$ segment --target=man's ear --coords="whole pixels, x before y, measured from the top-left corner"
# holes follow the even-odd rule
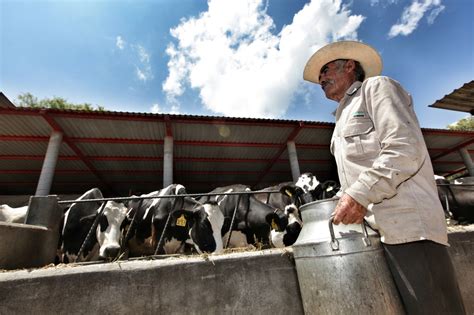
[[[355,61],[351,59],[350,59],[348,60],[347,60],[344,66],[344,69],[346,73],[351,73],[355,71],[355,66],[356,68]]]

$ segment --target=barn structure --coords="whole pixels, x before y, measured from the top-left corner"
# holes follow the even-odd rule
[[[19,195],[80,194],[93,187],[99,187],[107,196],[124,196],[155,191],[171,183],[182,183],[190,193],[208,192],[216,187],[237,183],[250,185],[254,190],[297,178],[300,173],[311,172],[322,180],[337,179],[335,163],[330,152],[330,139],[335,124],[326,122],[260,119],[102,111],[87,111],[17,108],[2,92],[0,99],[0,195]],[[474,153],[474,132],[466,132],[435,129],[422,129],[436,173],[445,176],[472,170],[472,157]]]

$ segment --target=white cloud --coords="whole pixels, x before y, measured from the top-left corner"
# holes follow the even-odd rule
[[[116,39],[116,47],[120,49],[121,50],[123,50],[125,47],[126,43],[122,38],[121,36],[117,36]]]
[[[370,0],[370,4],[371,6],[375,6],[382,5],[384,7],[385,7],[389,5],[394,4],[398,2],[398,0]]]
[[[149,54],[143,46],[139,45],[137,45],[138,54],[141,62],[147,64],[150,62],[150,56]]]
[[[138,79],[144,82],[149,81],[147,80],[153,79],[153,75],[150,63],[150,55],[144,47],[140,45],[137,45],[134,47],[138,55],[140,63],[140,66],[136,66],[136,74]]]
[[[120,36],[116,36],[116,42],[115,44],[117,48],[122,51],[121,54],[125,54],[129,59],[131,64],[134,65],[135,71],[135,77],[141,81],[146,82],[154,78],[150,62],[151,57],[149,52],[142,45],[136,44],[127,44],[125,40]]]
[[[391,38],[401,35],[407,36],[413,32],[418,26],[419,22],[427,12],[432,11],[428,17],[428,23],[432,24],[437,15],[443,10],[444,10],[444,6],[441,4],[441,0],[414,0],[410,6],[405,7],[399,22],[391,27],[388,35],[390,39]]]
[[[153,104],[150,110],[152,114],[153,113],[156,114],[161,112],[161,109],[159,104],[158,103],[154,103],[156,104]]]
[[[329,42],[340,39],[357,39],[357,30],[365,17],[353,14],[337,0],[313,0],[294,16],[292,23],[284,27],[278,35],[273,34],[275,26],[271,17],[267,15],[261,0],[242,0],[238,1],[210,0],[208,10],[196,18],[189,18],[171,30],[171,35],[176,39],[176,43],[170,43],[166,52],[170,58],[168,64],[169,74],[162,87],[172,103],[189,88],[196,89],[205,107],[215,113],[231,116],[276,118],[283,116],[287,110],[291,100],[302,80],[302,71],[307,60],[317,49]]]
[[[428,16],[427,19],[428,24],[430,24],[430,25],[434,23],[434,21],[439,14],[445,9],[445,7],[444,5],[440,5],[440,6],[433,9]]]

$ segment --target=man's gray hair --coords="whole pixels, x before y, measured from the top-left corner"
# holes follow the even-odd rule
[[[355,79],[358,81],[363,82],[365,79],[365,72],[359,61],[353,60],[355,64],[355,71],[354,69]],[[334,61],[341,70],[342,66],[350,59],[338,59]]]

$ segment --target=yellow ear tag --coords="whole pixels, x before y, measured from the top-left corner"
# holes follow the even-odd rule
[[[177,226],[185,227],[186,225],[186,220],[183,213],[182,215],[181,215],[181,216],[177,218],[176,223]]]
[[[279,227],[278,226],[275,222],[273,218],[271,224],[272,229],[277,230],[278,230]]]
[[[292,197],[292,195],[290,191],[289,190],[285,190],[285,193],[290,197]]]

